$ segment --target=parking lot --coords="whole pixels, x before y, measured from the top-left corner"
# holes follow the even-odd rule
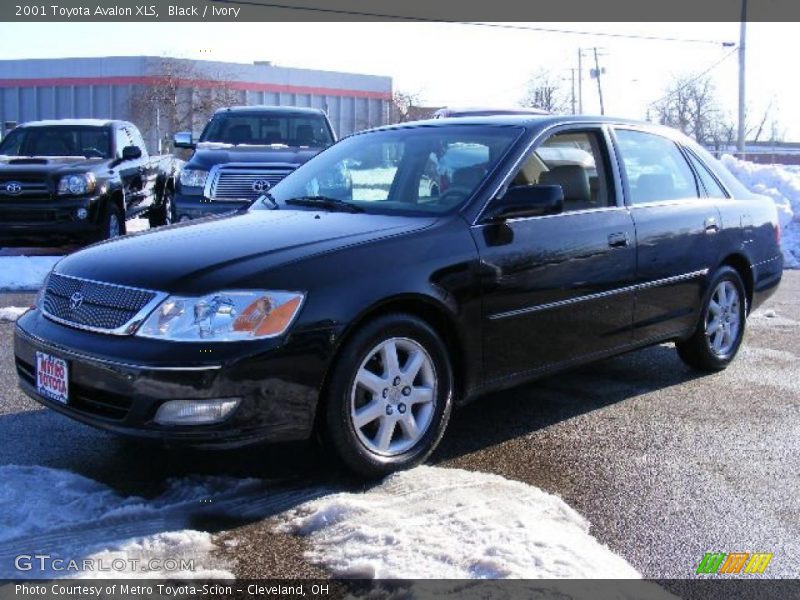
[[[704,552],[774,552],[767,576],[796,577],[800,552],[800,502],[795,491],[800,471],[800,443],[796,431],[800,412],[800,379],[796,362],[800,350],[800,272],[787,272],[779,292],[750,319],[747,337],[739,358],[726,372],[702,377],[683,366],[670,344],[601,362],[480,400],[457,413],[431,464],[496,474],[528,483],[558,495],[590,521],[592,534],[648,577],[692,577]],[[308,496],[303,491],[323,487],[360,489],[308,443],[212,454],[143,446],[92,429],[45,410],[16,389],[12,344],[13,324],[0,322],[0,465],[36,465],[71,471],[110,486],[121,495],[157,496],[171,477],[204,474],[267,479],[272,486],[292,486],[293,492],[280,495],[255,518],[253,512],[199,513],[192,526],[215,533],[222,553],[234,559],[238,576],[325,576],[325,572],[303,559],[306,540],[275,532],[267,515],[286,509]],[[0,294],[0,306],[21,306],[30,301],[30,294]]]

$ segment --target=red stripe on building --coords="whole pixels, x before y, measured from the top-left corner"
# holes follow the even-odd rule
[[[246,91],[257,91],[277,93],[286,93],[353,97],[391,100],[391,92],[374,91],[267,83],[203,79],[178,79],[177,84],[181,87],[216,88],[221,87]],[[80,77],[46,78],[0,79],[0,88],[25,87],[52,87],[114,85],[156,85],[169,83],[171,78],[155,76],[112,76],[108,77]]]

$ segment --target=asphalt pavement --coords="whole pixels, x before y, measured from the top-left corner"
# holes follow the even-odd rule
[[[779,292],[749,320],[746,340],[737,360],[726,372],[703,376],[682,365],[671,345],[658,346],[567,372],[509,391],[490,395],[457,412],[431,464],[494,473],[541,487],[560,496],[592,523],[592,534],[650,578],[691,578],[704,552],[773,552],[767,576],[796,577],[800,569],[800,500],[797,492],[800,470],[800,272],[787,272]],[[167,478],[198,473],[265,478],[281,484],[359,488],[310,443],[281,445],[231,452],[194,452],[139,444],[98,431],[41,408],[17,389],[13,363],[12,324],[0,324],[0,464],[38,465],[74,471],[113,487],[121,493],[153,497],[163,491]],[[204,520],[205,529],[219,533],[220,540],[237,538],[237,545],[219,544],[237,562],[236,575],[282,577],[326,575],[303,559],[304,540],[272,532],[268,507],[256,520],[224,515]],[[24,305],[31,296],[0,294],[0,305]]]

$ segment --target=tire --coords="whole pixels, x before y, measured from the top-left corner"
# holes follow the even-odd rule
[[[116,204],[109,202],[103,212],[101,223],[101,229],[98,235],[98,241],[113,239],[119,237],[125,234],[125,223],[122,212]]]
[[[174,191],[168,187],[164,191],[161,203],[151,211],[148,217],[150,228],[173,224],[175,220]]]
[[[408,314],[389,314],[368,322],[341,349],[329,383],[323,411],[322,436],[349,469],[360,475],[372,478],[418,465],[430,455],[441,440],[451,413],[453,398],[453,375],[447,349],[439,336],[426,322]],[[413,377],[409,371],[412,367],[415,371]]]
[[[678,355],[689,366],[702,371],[719,371],[725,369],[734,359],[741,345],[745,329],[747,306],[746,292],[741,277],[735,269],[724,265],[714,273],[702,305],[701,315],[696,330],[689,339],[676,344]]]

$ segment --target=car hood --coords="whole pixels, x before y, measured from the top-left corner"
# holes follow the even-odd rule
[[[321,253],[391,235],[398,235],[425,228],[435,221],[430,218],[391,216],[280,209],[276,210],[256,210],[224,217],[211,218],[140,233],[92,246],[68,256],[60,261],[54,269],[57,273],[121,285],[180,294],[203,294],[223,289],[257,287],[269,285],[261,275],[273,268]]]
[[[90,171],[108,163],[108,159],[88,159],[84,157],[32,157],[0,156],[0,173],[11,175],[21,173],[34,175],[39,174],[43,175],[56,172],[78,170]]]
[[[258,146],[237,146],[225,147],[210,146],[206,147],[198,147],[184,168],[208,170],[215,165],[233,163],[260,163],[265,164],[274,163],[298,166],[306,162],[321,151],[321,148],[309,148]]]

